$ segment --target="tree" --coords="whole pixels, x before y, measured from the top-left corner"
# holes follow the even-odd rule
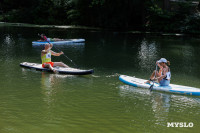
[[[170,0],[165,0],[163,1],[164,9],[164,10],[168,10],[169,12],[170,8]]]

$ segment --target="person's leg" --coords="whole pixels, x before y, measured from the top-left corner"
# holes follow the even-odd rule
[[[56,70],[49,64],[44,64],[45,69],[46,68],[49,68],[51,70],[55,73],[56,73]]]
[[[68,68],[70,66],[68,66],[62,62],[54,62],[54,66],[53,64],[54,67],[58,66]]]
[[[53,38],[54,41],[61,41],[65,39],[56,38]]]
[[[160,77],[159,72],[158,71],[154,71],[150,77],[151,80],[154,80],[155,78],[156,77]],[[156,75],[157,76],[155,76],[155,75]]]
[[[149,80],[144,83],[150,83],[151,81],[152,79],[152,82],[155,78],[155,73],[157,78],[158,76],[159,78],[159,74],[158,71],[153,71],[153,72],[150,77],[150,80]]]
[[[167,80],[163,79],[159,82],[161,86],[168,86],[170,84],[170,80]]]

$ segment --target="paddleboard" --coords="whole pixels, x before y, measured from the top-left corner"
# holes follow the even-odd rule
[[[42,45],[47,43],[58,44],[70,44],[77,43],[81,43],[85,42],[85,39],[66,39],[68,40],[54,41],[49,41],[51,42],[43,41],[34,41],[33,40],[32,45]]]
[[[154,85],[152,90],[167,92],[172,93],[182,94],[189,95],[200,96],[200,88],[196,88],[192,87],[179,85],[171,84],[168,86],[160,86],[160,84],[158,83],[154,83]],[[146,88],[150,88],[150,87],[153,83],[145,83],[147,80],[142,79],[129,76],[124,75],[120,75],[119,78],[119,80],[128,85],[134,86],[135,87]]]
[[[58,67],[54,67],[54,68],[59,74],[63,74],[76,75],[84,75],[91,74],[94,72],[91,68],[91,70],[85,70],[73,68],[69,67],[69,68]],[[41,71],[45,71],[52,72],[51,70],[47,68],[43,68],[42,65],[43,64],[34,63],[24,62],[19,64],[21,65],[19,66],[31,69],[39,70]]]

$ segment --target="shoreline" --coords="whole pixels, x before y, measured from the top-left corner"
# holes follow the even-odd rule
[[[47,28],[53,28],[70,29],[79,29],[88,30],[105,31],[110,31],[122,33],[135,34],[144,34],[149,35],[149,34],[161,36],[175,36],[179,37],[186,36],[192,36],[199,37],[200,35],[199,33],[176,33],[162,32],[140,31],[126,30],[122,31],[122,30],[111,29],[107,29],[95,27],[82,26],[70,25],[40,25],[36,24],[22,23],[14,23],[4,22],[0,22],[0,26],[8,26],[25,27],[30,27]]]
[[[100,28],[91,27],[83,26],[67,25],[40,25],[36,24],[22,23],[14,23],[4,22],[0,22],[0,27],[1,25],[6,26],[17,26],[21,27],[19,26],[24,27],[32,27],[47,28],[55,28],[70,29],[70,28],[77,29],[83,29],[98,30],[103,30]]]

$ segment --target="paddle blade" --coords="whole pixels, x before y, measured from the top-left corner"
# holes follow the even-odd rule
[[[151,92],[153,88],[154,85],[152,84],[149,89],[150,91]]]

